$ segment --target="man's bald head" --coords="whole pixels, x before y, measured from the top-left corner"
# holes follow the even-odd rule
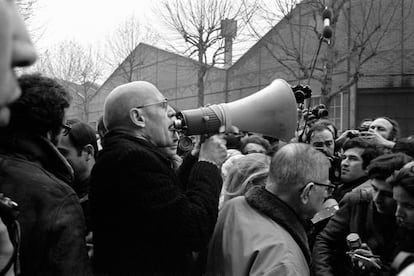
[[[325,173],[326,175],[330,165],[328,158],[323,154],[309,145],[302,143],[292,143],[284,146],[273,156],[270,167],[269,178],[267,188],[276,194],[287,193],[291,193],[295,188],[297,186],[303,187],[308,181],[316,181],[322,178]]]
[[[129,127],[132,123],[129,116],[130,109],[135,107],[144,105],[152,102],[159,98],[161,94],[159,90],[151,83],[143,81],[136,81],[116,87],[107,97],[104,104],[104,123],[108,130],[120,127]]]

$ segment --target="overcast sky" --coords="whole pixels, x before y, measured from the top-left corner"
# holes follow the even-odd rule
[[[31,24],[37,28],[43,33],[36,43],[39,47],[44,47],[51,44],[54,44],[66,39],[75,39],[83,44],[89,44],[98,43],[104,40],[106,36],[128,17],[134,14],[139,18],[140,22],[144,23],[150,21],[152,12],[151,9],[152,5],[156,0],[78,0],[39,0]]]

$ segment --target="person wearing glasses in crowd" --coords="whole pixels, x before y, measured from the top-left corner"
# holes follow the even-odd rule
[[[16,6],[15,1],[0,0],[0,126],[2,127],[7,125],[10,119],[10,113],[9,104],[17,100],[21,93],[14,70],[13,68],[29,66],[35,62],[37,55],[21,16],[18,11]],[[6,266],[12,256],[14,246],[11,243],[8,231],[0,217],[0,271],[7,273],[6,275],[14,275],[14,270],[13,263],[8,270]]]
[[[103,147],[92,170],[90,195],[92,226],[94,237],[94,249],[93,266],[96,273],[108,275],[191,275],[194,263],[193,253],[202,250],[206,247],[214,228],[218,212],[218,200],[222,183],[219,169],[226,156],[226,148],[224,140],[217,135],[208,138],[201,144],[197,161],[191,169],[187,183],[182,183],[171,164],[169,157],[163,149],[174,144],[178,136],[173,124],[175,116],[170,116],[167,100],[153,84],[143,81],[137,81],[117,86],[107,97],[104,104],[104,123],[108,130],[103,141]]]
[[[372,189],[372,193],[364,189],[356,190],[345,195],[339,205],[339,209],[329,221],[324,229],[317,235],[313,250],[314,271],[316,275],[376,275],[380,272],[389,272],[393,257],[392,253],[394,245],[397,226],[395,216],[396,204],[393,198],[393,190],[389,178],[395,171],[400,169],[413,158],[401,153],[394,153],[380,156],[372,160],[367,169]],[[367,244],[353,252],[347,243],[347,236],[353,232],[359,235],[361,243]],[[372,272],[366,263],[365,268],[354,264],[357,263],[354,252],[372,260]]]
[[[265,186],[254,186],[243,196],[236,197],[228,201],[220,212],[213,236],[210,243],[206,271],[206,275],[310,275],[311,256],[304,224],[323,208],[323,203],[333,186],[329,181],[329,160],[323,153],[304,143],[290,143],[278,150],[272,158],[269,172]]]
[[[69,95],[55,80],[39,75],[23,75],[18,81],[23,95],[15,102],[9,105],[12,115],[8,126],[0,129],[0,156],[2,160],[0,168],[2,179],[0,186],[0,190],[18,203],[20,212],[18,218],[21,228],[20,262],[22,275],[91,275],[91,271],[85,243],[85,225],[84,216],[77,195],[69,185],[73,180],[73,171],[69,164],[59,152],[57,148],[62,132],[62,128],[65,118],[65,112],[69,105]]]

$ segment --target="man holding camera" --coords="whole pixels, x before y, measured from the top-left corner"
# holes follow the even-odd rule
[[[222,183],[219,169],[227,154],[224,140],[217,135],[207,138],[200,146],[198,160],[191,169],[186,183],[181,182],[163,149],[175,144],[178,138],[174,125],[174,116],[169,116],[167,100],[154,85],[143,81],[136,81],[119,86],[112,91],[105,100],[104,109],[104,123],[108,130],[105,136],[103,147],[92,170],[90,196],[92,223],[92,228],[94,235],[94,256],[93,263],[96,273],[107,275],[192,275],[193,253],[205,249],[214,228],[218,212],[218,201]]]

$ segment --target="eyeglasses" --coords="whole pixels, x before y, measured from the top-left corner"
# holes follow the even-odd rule
[[[137,109],[146,107],[159,104],[162,104],[162,108],[165,109],[167,109],[168,105],[168,99],[166,98],[163,99],[157,102],[145,104],[140,106],[136,106],[135,108],[137,108]]]
[[[318,183],[313,181],[310,183],[312,183],[317,186],[327,187],[328,189],[332,190],[332,191],[336,189],[336,186],[332,184],[330,184]]]
[[[66,123],[61,125],[62,129],[62,134],[65,136],[67,136],[71,130],[71,126]]]
[[[306,185],[301,188],[300,191],[303,191],[308,184],[312,183],[316,186],[320,186],[328,188],[326,189],[328,193],[329,194],[330,194],[336,189],[336,185],[330,184],[319,183],[317,182],[312,181],[310,182]]]

